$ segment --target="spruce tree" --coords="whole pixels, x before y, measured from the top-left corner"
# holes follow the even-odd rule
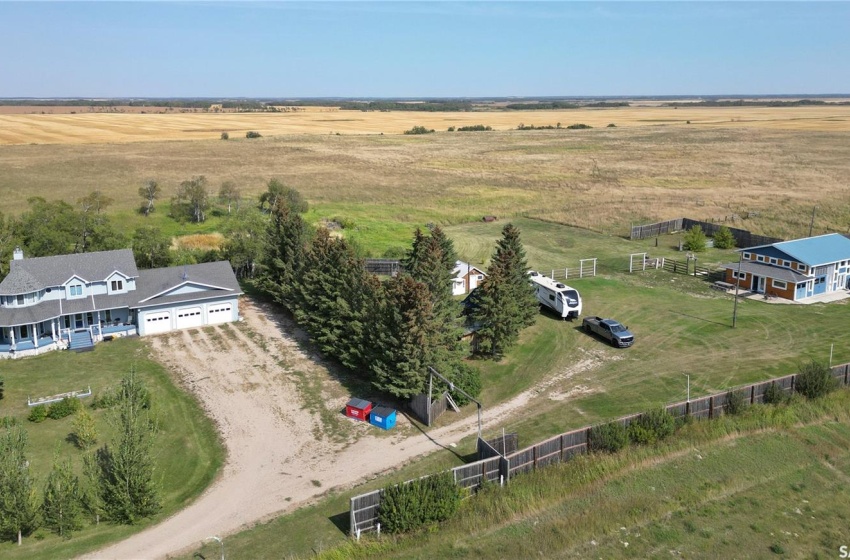
[[[331,237],[327,230],[320,229],[308,251],[298,287],[297,298],[299,305],[295,312],[296,319],[305,329],[324,354],[337,359],[345,366],[355,370],[364,364],[364,340],[367,317],[373,311],[376,279],[366,271],[362,260],[356,257],[353,250],[345,240]]]
[[[70,460],[61,461],[55,456],[53,466],[46,483],[41,511],[44,525],[60,536],[68,537],[73,531],[78,530],[82,527],[82,520],[83,498],[78,478],[73,472]]]
[[[122,381],[117,408],[120,433],[114,446],[106,445],[98,449],[95,456],[99,495],[105,514],[114,521],[131,525],[142,518],[154,515],[161,507],[159,489],[155,479],[155,463],[152,455],[155,427],[149,413],[149,393],[133,370]]]
[[[259,286],[276,301],[293,312],[299,303],[294,298],[301,279],[300,275],[304,262],[305,246],[309,237],[309,231],[300,214],[288,205],[280,202],[272,208],[272,219],[269,226],[266,255],[260,265]]]
[[[499,262],[501,267],[505,269],[511,292],[516,302],[517,319],[522,328],[535,324],[539,307],[535,294],[534,289],[528,279],[527,273],[529,269],[524,248],[520,238],[520,230],[510,223],[502,229],[502,239],[498,240],[493,262]]]
[[[34,480],[30,472],[30,464],[26,455],[28,439],[26,431],[18,426],[0,433],[0,538],[11,540],[17,539],[18,544],[22,544],[22,537],[31,534],[38,526],[38,510],[35,500]]]
[[[431,320],[432,308],[429,291],[426,286],[407,275],[401,275],[387,282],[384,287],[384,295],[374,313],[372,326],[369,330],[369,347],[371,351],[369,367],[373,377],[373,385],[380,390],[401,398],[408,398],[423,391],[427,368],[432,362],[431,350],[437,333]]]
[[[485,279],[479,287],[480,293],[476,298],[477,305],[471,314],[472,322],[478,326],[474,339],[475,352],[480,355],[486,355],[498,358],[518,340],[519,331],[534,323],[538,313],[538,304],[526,274],[527,268],[524,249],[520,240],[520,231],[511,224],[507,224],[503,229],[503,237],[498,242]]]

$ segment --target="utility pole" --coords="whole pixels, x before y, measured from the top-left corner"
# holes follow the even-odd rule
[[[814,206],[813,208],[809,232],[809,236],[810,238],[813,234],[813,227],[815,219],[816,210],[817,206]]]
[[[743,252],[739,252],[739,261],[736,274],[737,278],[735,284],[735,294],[733,310],[733,317],[732,328],[736,328],[738,297],[740,281]]]

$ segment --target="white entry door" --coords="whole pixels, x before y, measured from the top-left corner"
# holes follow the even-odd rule
[[[176,329],[185,328],[203,326],[203,316],[201,307],[192,307],[190,308],[177,309]]]
[[[232,321],[232,303],[223,303],[219,304],[210,305],[208,309],[208,324],[216,324]]]
[[[171,313],[167,311],[163,312],[149,313],[144,316],[144,334],[153,334],[171,331]]]

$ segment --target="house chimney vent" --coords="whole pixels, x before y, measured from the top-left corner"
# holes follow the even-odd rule
[[[24,259],[24,255],[23,251],[20,247],[16,247],[13,252],[13,260],[22,260]]]

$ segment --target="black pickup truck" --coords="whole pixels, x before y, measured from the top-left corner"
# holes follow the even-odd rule
[[[631,346],[634,341],[634,335],[624,326],[618,322],[612,319],[604,319],[600,317],[586,317],[583,321],[583,328],[586,333],[595,333],[610,342],[612,346],[623,348]]]

